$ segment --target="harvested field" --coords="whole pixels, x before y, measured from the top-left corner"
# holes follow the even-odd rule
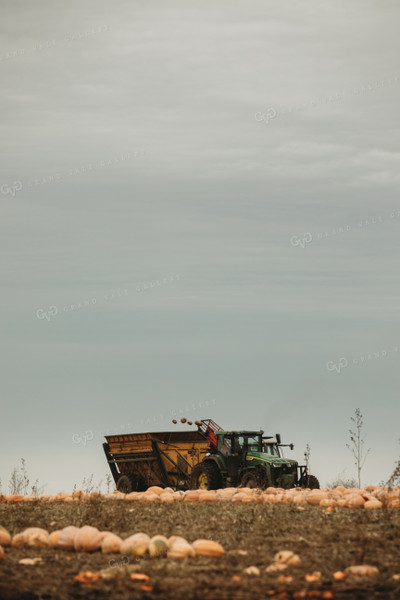
[[[13,535],[31,526],[42,527],[50,532],[71,525],[89,525],[118,534],[122,539],[140,531],[150,535],[183,536],[191,543],[200,537],[218,541],[226,549],[222,557],[159,558],[123,556],[119,554],[105,555],[100,552],[86,553],[41,547],[6,547],[4,559],[0,564],[0,598],[7,600],[61,599],[75,598],[124,600],[130,598],[218,599],[299,598],[387,598],[396,599],[400,597],[400,581],[392,576],[400,573],[400,511],[396,509],[365,510],[337,507],[327,512],[319,506],[284,504],[224,502],[204,503],[178,502],[172,503],[115,501],[95,497],[84,502],[54,502],[0,503],[0,523]],[[289,567],[283,572],[266,572],[276,553],[282,550],[291,550],[301,558],[300,567]],[[366,577],[349,576],[337,581],[332,575],[350,566],[368,564],[378,568],[378,575]],[[106,578],[86,584],[73,578],[84,571],[103,572]],[[34,565],[19,564],[21,558],[42,558]],[[144,573],[150,580],[131,579],[133,573]],[[252,566],[259,569],[260,574],[246,574],[245,569]],[[318,572],[322,575],[314,581],[306,581],[305,577]]]

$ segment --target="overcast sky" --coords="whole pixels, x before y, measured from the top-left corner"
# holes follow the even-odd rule
[[[2,134],[0,138],[1,356],[0,474],[4,493],[13,467],[24,457],[32,480],[38,478],[48,492],[69,491],[91,473],[98,482],[109,471],[101,448],[105,433],[170,429],[173,414],[195,419],[211,417],[227,429],[260,428],[296,445],[291,457],[301,460],[307,443],[311,445],[311,468],[323,485],[337,476],[354,477],[356,473],[347,445],[350,417],[358,406],[364,415],[366,447],[372,448],[363,471],[365,485],[387,479],[398,456],[400,337],[399,327],[400,183],[399,118],[400,82],[398,29],[400,8],[395,0],[301,1],[203,2],[72,1],[66,4],[41,0],[34,4],[16,0],[2,2],[0,60]]]

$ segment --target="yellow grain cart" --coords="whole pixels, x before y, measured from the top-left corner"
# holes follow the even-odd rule
[[[221,428],[208,419],[198,423],[198,431],[173,431],[124,434],[106,436],[107,442],[102,445],[113,477],[118,490],[127,493],[131,491],[142,491],[153,485],[183,489],[188,489],[191,470],[204,459],[215,439],[214,431]]]

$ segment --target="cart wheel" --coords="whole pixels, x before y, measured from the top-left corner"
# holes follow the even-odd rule
[[[123,475],[118,479],[117,486],[117,490],[123,493],[130,493],[132,490],[132,485],[130,480],[128,476],[124,475]]]

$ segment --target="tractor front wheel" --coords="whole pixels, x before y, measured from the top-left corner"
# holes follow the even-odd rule
[[[190,489],[204,489],[208,490],[219,489],[221,486],[221,478],[219,470],[216,464],[212,462],[207,462],[196,465],[193,469],[191,473],[190,480]]]
[[[259,488],[260,486],[258,478],[255,473],[245,473],[243,477],[242,476],[241,485],[242,487],[255,488]]]
[[[269,476],[266,470],[254,469],[243,474],[240,485],[243,487],[264,489],[270,486]]]
[[[304,477],[304,478],[301,482],[301,487],[312,489],[319,489],[320,485],[319,481],[316,476],[312,475],[308,475]]]

